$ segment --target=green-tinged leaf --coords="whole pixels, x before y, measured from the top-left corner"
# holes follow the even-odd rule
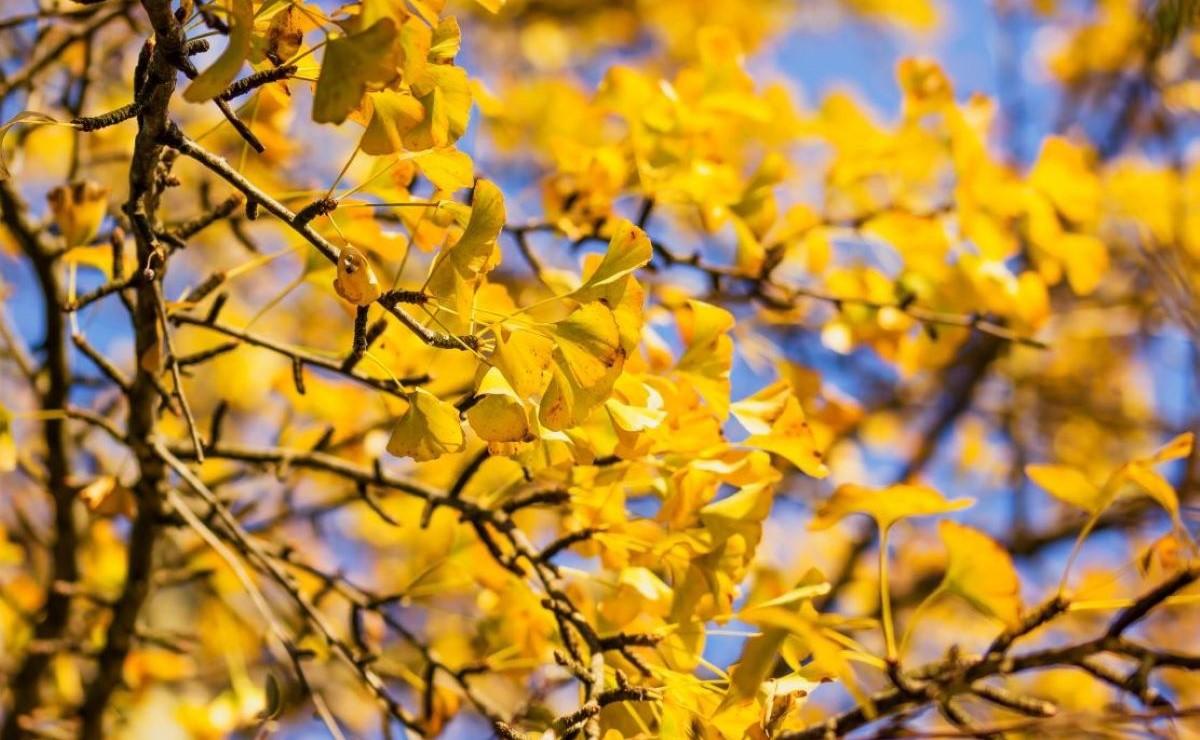
[[[313,120],[319,123],[341,123],[361,104],[369,83],[381,83],[389,81],[397,75],[395,44],[397,37],[396,24],[389,18],[382,18],[365,30],[329,41],[326,47],[313,101]]]

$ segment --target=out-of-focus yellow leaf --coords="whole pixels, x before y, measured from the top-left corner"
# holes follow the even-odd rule
[[[96,479],[80,490],[79,497],[85,504],[90,512],[102,516],[113,516],[119,514],[129,517],[133,515],[135,504],[135,500],[132,491],[121,484],[115,476],[107,475]]]
[[[982,613],[997,618],[1007,626],[1017,625],[1021,609],[1020,584],[1011,556],[1005,549],[985,534],[973,528],[947,520],[939,522],[939,533],[948,553],[948,564],[946,573],[940,588],[961,597]]]
[[[396,425],[387,444],[388,452],[399,457],[410,457],[419,462],[437,459],[443,455],[461,451],[466,444],[457,408],[419,387],[408,397],[409,407]]]
[[[1095,485],[1081,472],[1069,466],[1046,464],[1026,465],[1026,473],[1031,480],[1061,501],[1093,513],[1107,505],[1103,498],[1101,489]]]
[[[937,515],[962,510],[972,505],[975,501],[967,497],[948,501],[936,490],[926,485],[910,484],[899,484],[880,489],[874,489],[854,484],[843,484],[836,489],[833,495],[820,506],[809,526],[813,530],[827,529],[850,514],[865,514],[874,519],[881,530],[886,530],[896,522],[908,517]]]
[[[185,100],[195,103],[203,102],[214,98],[227,88],[234,79],[250,53],[254,11],[251,0],[231,0],[231,5],[227,20],[230,30],[225,48],[215,62],[192,81],[183,94]]]
[[[48,124],[59,125],[71,125],[61,122],[49,115],[32,111],[22,111],[0,126],[0,181],[9,179],[11,174],[7,167],[7,163],[3,155],[3,144],[5,137],[10,129],[19,124],[40,125]]]
[[[12,415],[4,405],[0,402],[0,473],[13,471],[16,467],[17,461],[17,450],[12,430]]]
[[[56,187],[46,195],[52,214],[66,245],[70,247],[87,245],[96,236],[107,209],[109,188],[93,181],[80,181],[67,186]]]

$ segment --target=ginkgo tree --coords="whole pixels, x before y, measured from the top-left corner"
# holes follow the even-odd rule
[[[994,2],[996,86],[980,92],[955,83],[955,63],[909,52],[972,27],[964,4],[918,0],[579,3],[467,0],[13,0],[0,11],[0,658],[0,737],[301,737],[799,738],[1200,732],[1200,575],[1195,394],[1200,370],[1200,161],[1189,139],[1200,104],[1200,7],[1191,1]],[[820,67],[807,42],[884,34],[904,53],[822,93],[797,88],[787,66]],[[853,91],[855,84],[896,93],[884,111]]]

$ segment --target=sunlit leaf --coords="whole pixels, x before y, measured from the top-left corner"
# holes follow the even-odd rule
[[[975,500],[968,498],[948,500],[936,490],[926,485],[910,484],[899,484],[880,489],[874,489],[854,484],[843,484],[837,488],[832,496],[821,504],[809,526],[813,530],[827,529],[850,514],[864,514],[874,519],[881,530],[886,530],[896,522],[909,517],[938,515],[962,510],[972,505]]]
[[[939,522],[939,533],[948,553],[948,567],[940,588],[960,596],[982,613],[997,618],[1008,626],[1014,626],[1019,620],[1021,606],[1019,581],[1011,556],[1000,544],[976,529],[948,520]]]
[[[419,388],[408,396],[409,407],[394,427],[386,448],[390,454],[400,457],[410,457],[419,462],[437,459],[443,455],[461,451],[465,445],[465,438],[456,407]]]

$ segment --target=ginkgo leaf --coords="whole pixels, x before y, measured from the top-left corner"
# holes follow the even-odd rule
[[[443,455],[462,451],[465,446],[465,437],[459,418],[458,410],[452,405],[438,398],[424,389],[418,388],[408,396],[409,406],[394,428],[387,445],[387,452],[398,457],[410,457],[419,462],[434,460]]]
[[[805,600],[809,600],[830,593],[831,585],[826,581],[814,583],[807,583],[766,601],[747,606],[744,610],[784,606]]]
[[[997,618],[1007,626],[1018,624],[1021,607],[1019,579],[1010,554],[999,544],[985,534],[973,528],[948,520],[939,522],[939,533],[948,553],[948,566],[940,589],[960,596],[982,613]]]
[[[674,312],[685,349],[676,366],[677,371],[684,374],[722,420],[729,410],[730,382],[729,377],[732,365],[733,343],[728,334],[734,325],[734,316],[723,308],[696,300],[689,300]]]
[[[629,221],[621,221],[612,237],[607,250],[600,264],[574,294],[588,293],[596,288],[607,285],[626,276],[649,262],[653,254],[650,240],[644,232]],[[588,300],[584,296],[579,300]]]
[[[487,370],[475,394],[480,398],[467,411],[467,421],[480,438],[490,443],[522,442],[530,438],[530,422],[525,406],[499,369],[494,367]]]
[[[0,473],[10,472],[16,469],[17,461],[17,450],[12,429],[12,415],[4,405],[0,402]]]
[[[554,346],[550,338],[528,331],[514,331],[506,337],[501,332],[496,335],[496,348],[490,359],[492,365],[501,371],[519,397],[525,400],[542,391],[545,387],[544,376],[550,364]]]
[[[425,108],[409,93],[386,90],[368,94],[373,110],[370,120],[360,142],[360,148],[366,154],[377,156],[404,151],[403,135],[419,124],[425,115]]]
[[[850,514],[864,514],[875,520],[881,531],[889,529],[894,523],[908,517],[937,515],[961,510],[972,505],[975,500],[968,498],[946,500],[940,492],[926,485],[912,484],[899,484],[880,489],[874,489],[855,484],[842,484],[818,509],[809,525],[812,530],[827,529]]]
[[[366,257],[354,247],[346,246],[341,249],[337,264],[337,273],[333,283],[335,290],[340,297],[357,306],[366,306],[378,299],[381,294],[381,290],[378,279]]]
[[[554,330],[556,354],[563,368],[579,386],[586,389],[595,386],[605,379],[624,357],[617,325],[611,309],[598,302],[584,305],[556,324]]]
[[[1180,506],[1178,496],[1173,485],[1160,474],[1152,469],[1144,461],[1135,461],[1124,466],[1122,473],[1126,479],[1140,488],[1151,498],[1164,508],[1174,519],[1178,520]]]
[[[564,354],[562,338],[556,336],[556,344],[552,357],[550,381],[539,403],[539,418],[544,428],[553,431],[560,431],[583,423],[591,412],[608,398],[614,383],[620,376],[624,363],[625,355],[622,346],[608,344],[612,337],[605,337],[606,330],[599,329],[605,324],[602,319],[595,327],[577,326],[578,334],[569,342],[570,346]],[[584,386],[577,377],[577,372],[583,372],[595,380],[591,385]],[[608,365],[609,357],[614,364]],[[601,356],[592,355],[597,351]],[[578,363],[572,367],[571,361]],[[568,354],[574,359],[569,361]]]
[[[815,441],[800,404],[787,380],[781,380],[763,389],[754,395],[730,406],[732,413],[745,428],[752,433],[742,444],[772,452],[787,459],[808,475],[818,478],[824,478],[829,472],[823,460],[823,455],[816,447]]]
[[[1025,471],[1029,478],[1056,498],[1066,503],[1092,513],[1102,509],[1107,505],[1103,491],[1089,480],[1083,473],[1070,466],[1046,464],[1032,464],[1026,466]]]
[[[106,214],[108,202],[109,188],[91,180],[73,183],[68,186],[60,186],[53,189],[46,195],[52,214],[66,245],[70,247],[88,245],[96,235]]]
[[[1191,455],[1194,444],[1194,434],[1190,432],[1185,432],[1173,438],[1161,447],[1149,458],[1150,462],[1155,464],[1174,460],[1183,459]]]
[[[227,20],[229,31],[226,47],[214,63],[193,80],[183,93],[183,98],[189,102],[198,103],[213,99],[226,89],[235,78],[250,53],[253,28],[254,12],[251,0],[231,0],[231,5]]]
[[[313,121],[320,123],[342,123],[361,103],[369,83],[382,83],[392,80],[397,74],[395,51],[397,28],[392,18],[382,18],[365,30],[331,40],[327,43],[313,102]]]
[[[413,160],[421,171],[439,190],[450,192],[471,186],[474,179],[474,168],[472,160],[466,153],[453,148],[441,148],[422,153]]]
[[[405,135],[405,146],[411,150],[433,149],[448,146],[458,140],[465,132],[468,125],[472,101],[468,77],[464,69],[450,65],[437,64],[426,67],[430,82],[428,89],[424,90],[414,87],[414,93],[426,110],[426,114],[420,125],[415,127]]]
[[[8,180],[11,176],[3,151],[4,140],[9,130],[18,125],[51,125],[68,126],[72,124],[61,122],[49,115],[33,111],[21,111],[0,126],[0,181]]]
[[[461,47],[461,29],[455,17],[447,17],[441,19],[433,32],[428,55],[429,60],[438,63],[447,63],[452,62],[459,52]]]
[[[265,39],[265,47],[261,53],[275,65],[282,65],[298,53],[303,43],[304,29],[302,22],[302,13],[297,6],[290,4],[272,16]]]
[[[468,219],[461,237],[451,246],[442,250],[432,264],[428,285],[429,292],[438,297],[440,305],[446,308],[436,313],[436,320],[444,330],[454,332],[473,332],[475,298],[485,274],[497,266],[501,255],[496,242],[505,220],[504,200],[500,189],[488,180],[481,180],[477,183]]]
[[[114,516],[119,514],[129,517],[133,515],[135,508],[135,499],[133,493],[113,475],[107,475],[96,479],[80,490],[79,496],[91,513],[101,516]]]
[[[626,432],[639,432],[658,427],[667,417],[667,413],[662,410],[630,405],[615,398],[611,398],[604,402],[604,407],[615,426]]]
[[[476,185],[468,222],[461,237],[446,253],[446,257],[464,276],[471,278],[495,266],[494,255],[496,241],[505,223],[506,215],[503,194],[499,187],[489,180],[480,179]]]
[[[1163,476],[1153,469],[1154,465],[1185,458],[1191,455],[1195,435],[1189,432],[1177,436],[1161,447],[1149,457],[1136,458],[1118,469],[1108,487],[1117,488],[1121,482],[1127,481],[1139,488],[1168,512],[1179,531],[1186,531],[1180,518],[1180,504],[1178,495],[1173,485]]]
[[[480,438],[490,443],[520,442],[531,439],[528,415],[522,403],[514,397],[498,394],[486,394],[467,411],[467,420]]]

